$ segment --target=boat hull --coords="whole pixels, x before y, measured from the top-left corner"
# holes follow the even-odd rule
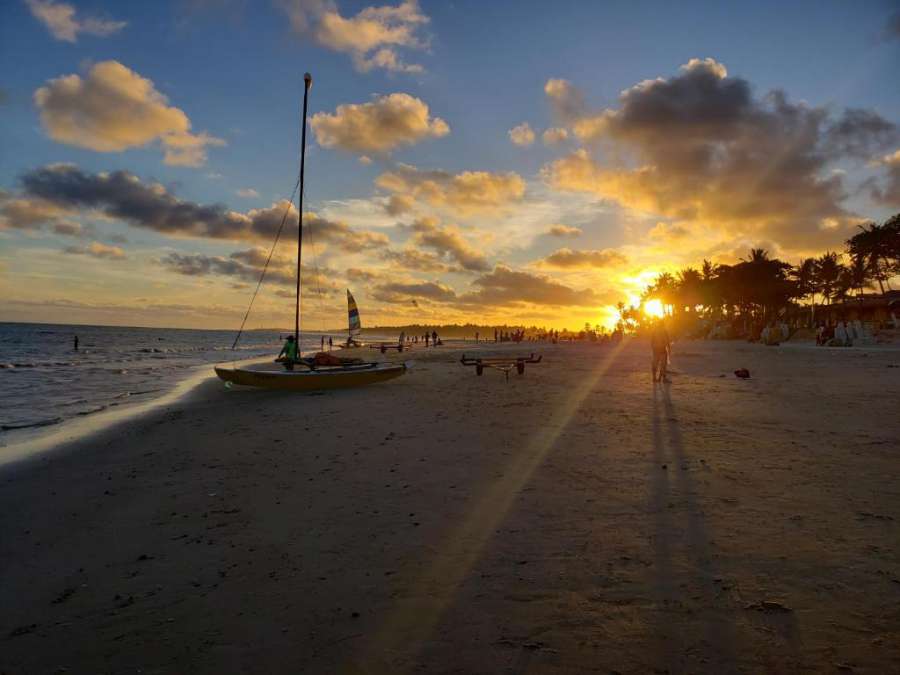
[[[225,381],[237,385],[289,391],[308,391],[356,387],[388,381],[404,374],[408,368],[403,364],[392,364],[366,369],[331,370],[325,369],[310,371],[304,370],[284,371],[215,367],[216,376]]]

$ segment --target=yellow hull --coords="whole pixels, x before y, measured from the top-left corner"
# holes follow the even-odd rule
[[[298,369],[293,371],[279,370],[257,370],[234,368],[215,367],[214,370],[219,378],[232,384],[270,389],[293,391],[308,391],[362,386],[386,381],[403,375],[407,369],[405,364],[386,364],[367,369],[323,369],[312,371]]]

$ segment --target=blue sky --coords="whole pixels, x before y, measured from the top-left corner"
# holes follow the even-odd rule
[[[450,132],[411,137],[382,153],[368,153],[310,135],[306,207],[329,220],[387,238],[365,252],[323,241],[323,264],[336,288],[365,279],[359,303],[377,321],[407,320],[416,313],[450,319],[509,316],[570,326],[609,318],[612,301],[636,292],[638,280],[671,265],[692,264],[701,253],[726,259],[741,247],[763,241],[789,260],[835,243],[824,238],[792,236],[771,212],[712,232],[710,208],[690,216],[623,185],[621,175],[596,174],[596,185],[562,180],[557,160],[581,152],[605,172],[616,162],[634,165],[651,160],[654,150],[629,131],[575,140],[576,119],[562,120],[544,88],[553,77],[567,80],[585,100],[584,119],[622,108],[620,93],[646,80],[687,78],[700,72],[679,69],[693,59],[712,59],[748,85],[759,102],[772,89],[784,90],[790,103],[824,111],[835,124],[848,107],[870,111],[890,126],[900,121],[900,39],[888,30],[896,2],[723,3],[547,2],[425,2],[399,5],[341,1],[116,3],[8,1],[0,9],[0,85],[5,101],[0,108],[0,185],[9,199],[23,199],[20,176],[51,164],[66,163],[89,175],[125,170],[147,184],[157,182],[178,199],[244,213],[269,207],[289,194],[297,169],[299,103],[304,70],[314,73],[310,112],[337,115],[338,105],[370,103],[392,93],[406,94],[427,106],[427,118],[444,120]],[[170,254],[228,258],[248,242],[170,232],[111,216],[107,207],[72,209],[68,203],[63,218],[89,228],[77,237],[57,233],[52,222],[7,223],[0,234],[3,283],[33,288],[19,304],[0,306],[0,319],[38,319],[51,310],[73,320],[175,323],[181,325],[230,325],[251,274],[228,280],[224,264],[178,268]],[[207,145],[205,160],[191,166],[166,164],[159,139],[112,151],[97,150],[98,142],[63,141],[43,121],[33,93],[55,78],[76,74],[86,82],[94,65],[114,61],[144,80],[190,119],[190,134],[206,133],[222,143]],[[487,207],[452,204],[452,197],[410,197],[417,205],[401,213],[385,213],[386,192],[375,181],[401,164],[449,173],[479,172],[478,180],[515,174],[525,187]],[[803,212],[829,225],[809,224],[825,232],[843,217],[884,218],[900,209],[888,199],[874,199],[866,179],[881,180],[889,157],[900,146],[886,129],[877,141],[865,142],[871,156],[834,154],[814,172],[819,180],[841,171],[843,195]],[[399,42],[376,42],[369,52],[345,46],[364,39],[361,18],[372,8],[403,8],[410,33]],[[710,236],[709,247],[664,260],[660,233],[685,226]],[[571,251],[613,251],[622,264],[554,267],[546,258],[561,247]],[[418,271],[391,263],[379,246],[418,250],[436,257]],[[356,62],[385,47],[418,72],[400,72]],[[66,26],[38,16],[67,7],[78,26],[107,25],[65,38]],[[337,291],[311,312],[322,326],[340,315]],[[525,147],[511,143],[508,131],[527,121],[537,138]],[[543,129],[568,127],[569,142],[548,147],[539,140]],[[274,296],[259,321],[281,321],[284,302]],[[483,254],[484,260],[461,267],[459,242]],[[555,223],[578,227],[582,233],[565,238],[546,234]],[[340,34],[323,33],[328,16],[342,22]],[[521,295],[503,284],[538,284]],[[533,277],[499,278],[497,268]],[[309,24],[301,31],[290,21],[299,15]],[[202,309],[212,291],[216,311]],[[370,277],[348,276],[348,270],[365,270]],[[484,293],[501,283],[502,295]]]

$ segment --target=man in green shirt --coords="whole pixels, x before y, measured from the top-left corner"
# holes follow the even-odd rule
[[[293,370],[294,364],[298,359],[298,352],[296,343],[293,335],[289,335],[276,360],[282,362],[287,370]]]

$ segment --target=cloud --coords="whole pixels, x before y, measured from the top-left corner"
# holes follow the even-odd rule
[[[144,183],[134,175],[123,171],[91,174],[71,165],[49,165],[21,175],[22,195],[0,202],[0,223],[10,227],[27,227],[35,222],[51,222],[55,218],[85,210],[95,211],[106,217],[123,221],[133,226],[156,231],[165,235],[216,239],[272,241],[283,219],[297,223],[297,210],[286,200],[279,201],[266,208],[252,209],[245,213],[229,210],[222,204],[201,204],[179,199],[157,183]],[[389,240],[384,233],[355,230],[345,223],[328,220],[308,212],[304,214],[304,231],[314,242],[333,245],[348,253],[388,246]]]
[[[107,245],[95,241],[86,246],[71,246],[64,249],[64,252],[71,254],[86,255],[97,258],[104,259],[115,259],[119,260],[127,258],[125,252],[121,247]]]
[[[278,5],[288,15],[292,29],[300,35],[312,35],[319,44],[333,51],[349,54],[357,70],[364,72],[379,68],[394,72],[419,73],[424,71],[422,65],[407,63],[399,55],[398,48],[422,50],[428,48],[428,42],[420,34],[421,28],[429,22],[429,18],[422,12],[416,0],[405,0],[397,5],[374,6],[365,8],[350,18],[341,15],[335,2],[328,0],[278,0]]]
[[[390,215],[395,216],[412,211],[415,201],[412,196],[403,194],[395,194],[390,196],[385,204],[385,211]]]
[[[568,125],[574,121],[583,117],[588,110],[582,93],[568,81],[563,79],[550,79],[545,84],[544,91],[550,102],[555,117],[561,122]]]
[[[399,303],[407,303],[412,299],[422,299],[443,302],[454,300],[456,296],[455,291],[450,287],[435,281],[421,281],[407,283],[389,282],[376,285],[372,293],[373,298],[382,302]]]
[[[535,133],[527,122],[524,122],[519,125],[509,130],[508,134],[512,143],[519,146],[524,147],[532,145],[535,139]]]
[[[492,271],[475,279],[472,283],[479,289],[457,297],[459,302],[466,305],[506,306],[526,303],[540,305],[571,306],[596,306],[607,304],[608,300],[590,289],[578,290],[556,281],[548,277],[515,270],[503,265],[497,265]]]
[[[886,167],[882,182],[876,179],[867,181],[872,199],[878,203],[891,207],[900,207],[900,149],[885,157],[877,163]]]
[[[577,237],[584,233],[579,227],[569,226],[562,224],[557,224],[552,226],[546,233],[552,236],[561,238],[570,237]]]
[[[649,237],[662,243],[669,243],[682,240],[691,234],[689,229],[683,225],[675,223],[658,222],[648,233]]]
[[[561,269],[580,268],[604,268],[623,264],[628,261],[623,254],[613,249],[591,250],[574,250],[567,248],[557,250],[540,261],[541,266]]]
[[[393,170],[382,174],[376,179],[376,186],[384,190],[417,202],[440,208],[446,208],[455,213],[466,215],[499,211],[509,204],[521,200],[525,192],[525,183],[519,175],[513,172],[503,174],[480,171],[472,171],[455,174],[440,170],[422,171],[411,165],[401,164]]]
[[[583,191],[614,200],[630,208],[679,220],[770,238],[786,246],[835,244],[847,236],[853,217],[841,206],[846,194],[841,177],[825,170],[830,163],[874,151],[896,136],[896,126],[871,111],[850,110],[834,120],[825,109],[792,102],[778,89],[761,99],[755,98],[747,80],[728,76],[725,67],[711,59],[692,59],[673,78],[644,81],[621,93],[618,107],[571,121],[580,140],[604,144],[612,149],[607,158],[630,157],[634,162],[609,160],[601,165],[583,148],[544,167],[542,174],[547,183],[558,190]]]
[[[63,218],[75,214],[74,210],[43,199],[32,199],[14,196],[7,192],[0,190],[0,228],[5,229],[11,228],[20,229],[39,229],[46,225],[55,225]]]
[[[442,272],[461,271],[456,267],[445,264],[440,256],[410,247],[399,250],[391,249],[383,249],[380,253],[382,258],[399,268],[406,270],[412,270],[424,272]]]
[[[170,271],[186,276],[198,277],[209,276],[225,276],[240,281],[254,284],[258,282],[269,253],[266,249],[257,247],[236,251],[227,256],[213,256],[201,254],[183,254],[172,251],[157,262]],[[265,281],[287,287],[294,287],[296,283],[296,260],[288,256],[273,255],[266,272]],[[301,271],[301,282],[331,293],[335,292],[336,286],[327,279],[334,277],[335,271],[327,269],[314,269],[303,264]],[[294,293],[288,293],[286,297],[294,297]]]
[[[44,24],[53,36],[58,40],[73,43],[77,42],[78,35],[83,34],[104,37],[115,33],[121,30],[128,24],[124,21],[105,20],[94,17],[76,17],[76,10],[71,4],[50,0],[26,0],[26,4],[34,17]]]
[[[46,85],[36,90],[34,98],[44,130],[53,139],[59,142],[99,152],[119,152],[159,141],[164,151],[164,164],[197,167],[206,163],[206,147],[225,145],[224,141],[204,132],[192,133],[190,119],[181,109],[168,105],[168,99],[156,90],[152,81],[143,77],[116,61],[103,61],[92,66],[85,77],[73,74],[49,80]]]
[[[567,128],[555,127],[544,131],[542,136],[543,145],[552,146],[558,145],[568,139],[569,135]]]
[[[243,188],[236,190],[235,194],[242,198],[257,198],[260,196],[258,191],[252,188]]]
[[[439,138],[449,134],[450,128],[442,118],[431,117],[428,105],[421,100],[405,93],[394,93],[363,104],[340,104],[333,114],[321,112],[311,116],[310,125],[320,146],[356,153],[387,154],[401,146],[414,144],[430,138]]]
[[[432,218],[421,218],[409,227],[415,233],[414,242],[420,246],[432,249],[439,255],[457,262],[464,269],[468,271],[483,271],[489,269],[487,259],[483,253],[469,244],[455,228],[441,226]]]
[[[80,237],[85,234],[86,228],[77,222],[63,220],[55,223],[52,228],[54,233],[64,236]]]

